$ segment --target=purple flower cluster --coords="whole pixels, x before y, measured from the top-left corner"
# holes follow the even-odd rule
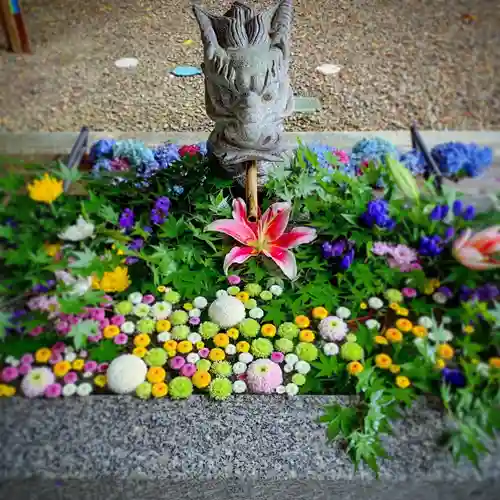
[[[322,256],[327,260],[334,260],[335,264],[342,270],[347,270],[353,263],[355,255],[354,242],[346,239],[347,238],[338,238],[331,242],[324,242],[322,245]]]
[[[475,216],[475,210],[474,206],[470,205],[465,206],[461,200],[456,200],[453,204],[452,208],[453,214],[457,217],[461,217],[463,220],[468,221],[473,220]]]
[[[32,287],[32,292],[36,294],[40,294],[48,292],[51,289],[55,286],[56,282],[55,280],[49,280],[44,284],[37,284]]]
[[[162,145],[157,147],[153,152],[155,160],[159,165],[161,170],[169,167],[173,163],[180,160],[179,145],[167,142]]]
[[[129,208],[125,208],[121,214],[119,218],[119,224],[121,228],[126,230],[130,230],[133,228],[135,223],[135,219],[133,210]]]
[[[152,209],[150,218],[152,223],[160,225],[164,222],[168,215],[170,207],[170,199],[167,197],[159,197],[156,201],[153,209]]]
[[[459,388],[465,387],[466,383],[466,378],[461,369],[444,367],[441,373],[443,379],[446,383]]]
[[[421,237],[419,246],[418,253],[423,256],[434,257],[442,253],[443,249],[443,242],[442,238],[438,235],[431,236],[425,236]]]
[[[394,229],[396,224],[394,220],[390,218],[388,203],[386,200],[373,200],[368,203],[367,209],[361,216],[361,222],[371,228],[376,225],[381,228],[390,230]]]
[[[477,300],[485,302],[488,302],[496,300],[500,297],[500,291],[497,285],[493,284],[487,283],[476,288],[476,289],[463,285],[460,288],[460,301],[470,301]]]
[[[436,162],[443,175],[450,176],[464,174],[471,177],[476,177],[482,174],[492,164],[493,156],[491,148],[478,146],[477,144],[466,144],[454,142],[450,142],[435,146],[431,151],[431,155]]]
[[[429,215],[430,220],[435,221],[440,221],[442,220],[448,215],[449,211],[449,206],[447,205],[436,205]]]

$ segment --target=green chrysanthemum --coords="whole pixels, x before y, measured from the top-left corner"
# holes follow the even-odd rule
[[[239,328],[241,334],[245,337],[249,338],[253,338],[257,336],[260,330],[260,324],[256,320],[251,318],[247,318],[240,323]]]
[[[301,342],[295,347],[295,352],[299,358],[304,361],[311,362],[317,359],[319,353],[317,347],[311,343]]]
[[[213,338],[220,330],[220,326],[215,323],[208,321],[206,321],[201,324],[199,331],[203,339],[207,340]]]
[[[170,396],[174,399],[185,399],[191,396],[193,390],[193,386],[191,380],[187,377],[179,376],[172,379],[169,384],[169,392]]]
[[[294,347],[294,342],[286,338],[280,338],[275,341],[275,347],[277,351],[284,353],[289,353],[293,351]]]
[[[115,305],[115,312],[121,315],[127,315],[131,313],[133,309],[133,304],[129,301],[122,301]]]
[[[271,354],[273,350],[273,345],[271,341],[267,339],[263,338],[259,338],[253,340],[251,344],[251,353],[257,358],[268,358]]]
[[[154,348],[149,350],[145,356],[144,360],[148,366],[158,367],[166,365],[167,360],[167,354],[165,350],[161,348]]]
[[[151,397],[152,389],[152,384],[146,381],[140,384],[136,389],[136,395],[141,399],[146,400],[150,398]]]
[[[246,285],[244,290],[248,293],[250,297],[254,297],[258,296],[262,292],[262,288],[259,284],[255,283],[251,283]]]
[[[232,365],[227,361],[217,361],[213,363],[212,362],[211,369],[212,373],[217,377],[221,377],[226,378],[231,376],[232,374]]]
[[[341,346],[340,353],[342,358],[347,361],[358,361],[364,358],[364,351],[362,347],[358,344],[354,342],[347,342]]]
[[[173,340],[181,341],[182,340],[186,340],[190,332],[190,328],[186,325],[178,325],[173,328],[171,332],[171,336]]]
[[[226,378],[215,378],[211,383],[209,387],[209,393],[212,398],[219,400],[224,400],[228,398],[232,393],[232,384],[230,380]]]
[[[152,319],[142,319],[137,322],[137,323],[136,327],[138,332],[141,333],[145,333],[150,334],[154,332],[155,328],[155,321]]]
[[[172,304],[177,304],[181,299],[181,295],[177,292],[173,290],[169,291],[164,294],[164,300]]]
[[[300,330],[294,323],[289,322],[285,322],[279,326],[277,334],[281,337],[286,339],[293,340],[298,337]]]
[[[189,316],[187,312],[183,310],[176,310],[171,314],[169,319],[173,326],[174,325],[184,325],[188,322],[189,318]]]

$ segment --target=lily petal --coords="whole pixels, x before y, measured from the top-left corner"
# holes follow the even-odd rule
[[[243,263],[251,257],[258,254],[258,251],[253,248],[247,247],[236,247],[238,246],[232,248],[230,252],[225,256],[223,267],[225,275],[227,274],[228,268],[233,264],[239,264]]]
[[[292,280],[296,277],[297,273],[297,269],[295,257],[292,252],[278,246],[272,245],[267,251],[263,250],[264,255],[272,259],[279,267],[288,279]]]
[[[500,227],[499,225],[493,226],[485,229],[475,234],[470,238],[469,243],[475,246],[479,242],[486,240],[496,239],[500,237]],[[470,229],[467,230],[470,231]]]
[[[291,204],[287,202],[279,202],[273,204],[266,210],[259,223],[259,232],[268,242],[273,242],[283,235],[288,223],[291,211]]]
[[[245,244],[249,242],[257,240],[257,236],[247,224],[231,219],[221,219],[213,222],[206,227],[204,231],[214,231],[221,232],[230,236],[240,243]]]
[[[453,247],[455,251],[457,251],[461,249],[468,241],[472,233],[471,229],[467,228],[453,244]]]
[[[483,254],[474,248],[463,248],[458,251],[455,251],[454,254],[455,258],[463,265],[468,268],[474,270],[484,270],[493,269],[497,267],[500,267],[500,263],[488,262],[488,260],[484,258]]]
[[[246,223],[247,219],[247,210],[245,201],[241,198],[237,198],[233,200],[232,206],[233,208],[232,213],[234,220],[238,221],[239,222]]]
[[[316,238],[317,234],[315,229],[306,227],[296,227],[289,232],[284,234],[274,241],[274,244],[285,249],[289,249],[294,248],[302,244],[310,243]]]

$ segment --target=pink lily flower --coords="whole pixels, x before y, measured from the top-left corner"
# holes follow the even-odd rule
[[[291,204],[283,202],[275,203],[268,208],[258,222],[248,222],[246,205],[242,198],[233,200],[233,219],[224,219],[215,221],[206,227],[206,231],[218,231],[230,236],[244,246],[234,246],[224,259],[224,270],[225,274],[232,264],[242,264],[251,257],[263,254],[272,259],[289,279],[295,279],[297,272],[296,261],[291,249],[303,244],[312,242],[316,237],[316,232],[313,228],[297,227],[285,232],[291,212]]]
[[[493,226],[484,230],[474,234],[468,229],[453,243],[453,255],[464,266],[474,270],[488,270],[500,267],[500,226]]]

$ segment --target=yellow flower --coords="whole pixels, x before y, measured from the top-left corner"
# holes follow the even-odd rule
[[[214,348],[210,351],[209,355],[209,359],[214,362],[217,361],[221,361],[225,359],[225,351],[219,348]]]
[[[378,335],[374,337],[375,343],[382,345],[386,345],[388,344],[388,340],[384,336]]]
[[[418,325],[417,325],[412,328],[412,332],[415,336],[419,338],[423,338],[427,336],[428,334],[427,330],[424,326]]]
[[[45,243],[44,245],[44,249],[48,256],[53,257],[55,257],[59,252],[61,248],[61,243],[49,244],[51,243]]]
[[[295,323],[298,327],[302,329],[307,328],[310,326],[310,321],[308,317],[304,315],[300,315],[296,317],[295,318]]]
[[[389,369],[391,373],[396,374],[400,373],[401,369],[400,365],[392,364]]]
[[[325,319],[328,315],[328,311],[323,307],[315,307],[312,311],[312,315],[314,319],[318,319],[320,320]]]
[[[53,371],[57,378],[58,377],[64,377],[71,369],[71,363],[68,361],[61,361],[56,363],[53,367]]]
[[[211,381],[211,376],[208,371],[199,370],[194,373],[191,380],[193,384],[196,388],[201,389],[208,387]]]
[[[354,375],[356,375],[360,373],[364,370],[364,366],[359,362],[357,361],[353,361],[349,363],[348,363],[346,368],[349,374]]]
[[[177,351],[182,354],[186,354],[191,352],[193,348],[193,346],[192,342],[185,340],[184,341],[180,341],[177,345]]]
[[[249,294],[246,292],[243,291],[238,293],[237,292],[236,297],[237,299],[244,303],[245,302],[249,300]]]
[[[228,335],[224,333],[219,333],[214,336],[213,339],[215,346],[222,348],[224,348],[229,344],[230,340]]]
[[[140,347],[135,347],[132,352],[132,354],[140,358],[142,358],[147,354],[148,350],[144,347],[138,346]]]
[[[103,334],[104,338],[108,339],[112,339],[120,333],[120,330],[118,326],[114,325],[107,325],[103,330]]]
[[[166,396],[168,393],[168,385],[163,382],[159,382],[152,385],[151,393],[153,397],[157,398],[161,398]]]
[[[168,340],[163,344],[163,348],[167,351],[176,351],[178,345],[176,340]]]
[[[263,324],[261,328],[261,332],[264,337],[274,337],[276,334],[276,330],[277,332],[275,325],[271,324]]]
[[[397,311],[400,307],[398,303],[394,302],[392,302],[389,306],[392,310]]]
[[[302,342],[310,342],[308,343],[314,342],[315,338],[314,332],[312,330],[304,329],[306,330],[302,330],[299,335],[299,340]]]
[[[77,359],[73,361],[72,365],[72,369],[76,371],[80,371],[83,370],[85,362],[84,359]]]
[[[454,349],[448,344],[445,343],[440,345],[437,348],[437,354],[442,358],[446,360],[452,359],[454,355]]]
[[[396,377],[396,385],[400,388],[404,389],[410,386],[411,383],[408,377],[399,375],[399,376]]]
[[[361,307],[359,308],[363,310],[367,309],[368,306],[367,305],[365,302],[361,302],[359,307]]]
[[[63,181],[50,176],[48,173],[45,173],[42,179],[37,179],[26,186],[29,194],[29,197],[35,201],[51,204],[63,193]]]
[[[410,311],[406,308],[398,308],[395,313],[401,316],[408,316],[409,312]]]
[[[111,249],[115,251],[118,256],[123,255],[124,255],[125,252],[123,250],[119,249],[117,250],[116,246],[114,243],[111,248]]]
[[[438,358],[436,361],[435,366],[434,364],[435,369],[440,370],[442,370],[446,365],[445,361],[442,359]]]
[[[429,280],[429,285],[433,287],[435,289],[440,287],[441,285],[440,281],[437,279],[434,278]]]
[[[470,325],[468,325],[463,328],[463,332],[467,334],[471,334],[475,332],[475,330],[474,326]]]
[[[428,284],[424,286],[423,294],[424,293],[426,295],[432,295],[434,292],[434,288]]]
[[[192,310],[194,306],[193,305],[192,303],[185,303],[183,306],[183,308],[187,311],[188,311]]]
[[[104,388],[105,387],[107,383],[107,379],[106,375],[102,374],[98,374],[94,379],[94,383],[97,387],[102,388]]]
[[[175,357],[177,353],[175,350],[168,350],[167,348],[166,352],[168,357],[171,358]]]
[[[147,334],[140,334],[134,337],[134,345],[137,347],[146,347],[150,344],[151,340],[149,335]]]
[[[197,341],[195,345],[198,350],[204,349],[205,345],[203,341]]]
[[[105,272],[103,276],[100,280],[96,277],[93,278],[93,286],[94,288],[102,290],[107,293],[116,292],[122,292],[126,290],[130,285],[130,281],[127,267],[123,267],[117,266],[113,271],[109,272]]]
[[[402,341],[403,337],[402,333],[398,330],[394,328],[390,328],[385,332],[385,336],[389,341],[393,343],[397,343]]]
[[[479,364],[480,360],[479,358],[471,358],[471,362],[474,366],[475,365]]]
[[[378,354],[375,358],[375,362],[376,366],[382,369],[388,369],[391,367],[392,363],[392,359],[388,355],[384,354]]]
[[[4,384],[0,384],[0,397],[10,397],[14,396],[16,392],[16,388],[15,387]]]
[[[490,367],[497,369],[500,369],[500,357],[490,357],[488,361]]]
[[[250,346],[251,345],[247,342],[245,341],[241,341],[236,344],[237,352],[241,352],[239,353],[245,352],[249,352]]]
[[[239,334],[239,333],[238,329],[234,328],[231,328],[227,330],[227,334],[230,339],[234,339],[234,340],[238,338]]]
[[[160,293],[165,293],[166,289],[166,287],[162,285],[161,285],[157,287],[157,291]]]
[[[413,326],[412,322],[406,319],[402,318],[401,318],[396,321],[396,326],[400,331],[404,332],[408,332],[412,330]]]
[[[166,376],[166,372],[164,368],[160,367],[150,367],[147,372],[147,376],[146,376],[148,381],[153,384],[164,381]]]
[[[36,351],[35,355],[35,359],[37,363],[47,363],[51,357],[52,353],[50,349],[48,348],[41,348]]]
[[[166,332],[170,331],[171,327],[171,325],[170,321],[166,320],[158,320],[156,323],[156,328],[157,332]]]

